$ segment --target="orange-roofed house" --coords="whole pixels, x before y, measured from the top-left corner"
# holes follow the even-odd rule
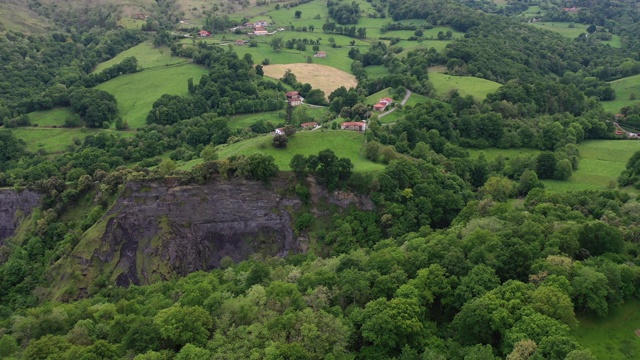
[[[364,122],[345,122],[341,124],[341,129],[345,130],[349,130],[358,131],[362,132],[366,130],[366,125],[368,125]]]
[[[301,127],[306,129],[307,128],[314,128],[318,126],[318,123],[316,122],[306,122],[308,123],[303,123],[302,122]]]

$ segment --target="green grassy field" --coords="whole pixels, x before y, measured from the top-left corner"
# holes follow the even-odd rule
[[[368,77],[372,79],[379,78],[389,75],[390,73],[388,69],[382,65],[373,65],[365,67]]]
[[[370,95],[366,97],[366,99],[365,103],[369,105],[372,105],[378,103],[381,98],[387,97],[392,98],[392,95],[390,94],[391,88],[385,88],[385,89]]]
[[[640,336],[635,333],[640,327],[640,301],[632,299],[618,308],[612,309],[607,317],[602,319],[593,317],[579,316],[578,318],[580,325],[571,332],[581,345],[590,349],[595,357],[599,359],[618,360],[637,359],[640,352]]]
[[[129,123],[130,128],[137,128],[145,125],[146,116],[151,109],[154,102],[164,94],[179,95],[183,96],[188,94],[187,85],[188,78],[193,78],[196,84],[201,76],[207,73],[206,68],[193,64],[186,63],[164,67],[157,67],[132,74],[124,75],[99,85],[97,88],[111,93],[116,98],[120,116]]]
[[[429,74],[429,78],[433,85],[439,97],[446,97],[449,91],[456,88],[461,96],[472,95],[476,100],[481,101],[485,98],[487,94],[494,92],[501,86],[499,83],[483,79],[472,77],[468,77],[452,76],[440,73],[433,72]]]
[[[49,153],[59,153],[67,151],[69,145],[72,145],[74,138],[84,139],[88,135],[94,135],[103,131],[111,131],[115,134],[119,134],[123,136],[133,136],[134,132],[118,132],[110,130],[94,129],[87,129],[83,130],[79,128],[74,128],[70,129],[64,128],[35,128],[17,128],[12,130],[17,137],[23,139],[27,146],[27,150],[34,152],[42,149]]]
[[[581,157],[578,170],[574,172],[571,178],[566,181],[544,180],[545,187],[550,190],[560,192],[573,190],[602,189],[608,188],[611,183],[615,184],[618,176],[624,169],[628,160],[634,152],[640,150],[640,142],[633,140],[588,140],[578,145]],[[471,157],[477,157],[482,151],[489,162],[499,154],[508,159],[521,155],[532,155],[538,153],[538,150],[528,149],[484,149],[480,150],[470,149]]]
[[[229,118],[228,123],[231,128],[247,128],[259,120],[270,121],[275,125],[280,123],[284,123],[284,109],[279,111],[265,112],[261,113],[236,115]],[[314,121],[319,121],[329,111],[328,108],[312,108],[306,105],[301,105],[307,108],[306,112],[308,116],[313,117]]]
[[[586,29],[588,26],[584,24],[574,24],[573,29],[568,26],[572,23],[566,22],[535,22],[537,23],[532,23],[532,25],[542,29],[553,31],[565,37],[573,39],[577,38],[581,34],[586,33]],[[611,45],[610,46],[619,48],[621,46],[620,41],[620,37],[617,35],[613,35],[612,39],[608,41],[602,41],[602,43]]]
[[[273,156],[278,167],[282,170],[289,170],[289,162],[295,154],[309,155],[316,154],[321,151],[328,148],[335,152],[338,157],[348,157],[354,165],[354,170],[361,172],[382,170],[384,165],[372,162],[363,157],[360,152],[364,139],[364,135],[358,132],[338,130],[318,130],[301,132],[290,138],[286,149],[277,149],[272,146],[272,135],[267,135],[258,137],[237,143],[218,147],[219,158],[227,158],[234,155],[250,155],[256,153],[261,153]]]
[[[98,64],[94,72],[99,72],[107,68],[117,64],[128,57],[135,56],[138,62],[139,67],[146,69],[182,63],[188,63],[190,59],[175,57],[171,56],[170,49],[163,47],[156,48],[151,42],[144,42],[121,53],[109,60],[102,63]]]
[[[434,48],[436,51],[441,53],[445,49],[448,44],[452,42],[451,40],[423,40],[422,42],[414,41],[402,40],[395,45],[403,47],[403,51],[398,54],[399,57],[405,57],[410,51],[418,49],[429,49]]]
[[[610,101],[603,101],[601,103],[605,110],[614,113],[618,113],[622,107],[628,106],[640,102],[640,75],[635,75],[610,82],[610,83],[616,94],[616,100]],[[631,94],[635,94],[638,100],[629,100]]]
[[[4,31],[15,31],[29,34],[32,33],[42,33],[52,27],[47,19],[39,17],[35,17],[35,13],[31,12],[28,8],[26,0],[23,4],[11,4],[4,1],[0,1],[0,22],[4,27]]]
[[[33,112],[28,114],[32,125],[37,125],[41,127],[61,126],[64,125],[65,121],[69,116],[74,115],[70,108],[53,108],[55,109]]]

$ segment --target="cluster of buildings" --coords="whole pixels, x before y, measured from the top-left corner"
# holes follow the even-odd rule
[[[286,93],[287,100],[289,105],[291,106],[295,106],[302,105],[303,100],[304,100],[299,94],[297,91],[291,91]]]
[[[382,98],[377,104],[373,105],[373,109],[376,111],[382,112],[383,111],[393,102],[393,99],[386,97],[384,98]]]

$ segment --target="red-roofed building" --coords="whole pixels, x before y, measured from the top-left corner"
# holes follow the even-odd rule
[[[211,33],[205,30],[200,30],[202,31],[198,31],[200,32],[198,33],[200,37],[206,37],[211,36]]]
[[[301,126],[303,128],[314,128],[318,126],[318,123],[316,122],[310,122],[306,123],[302,123]]]
[[[302,105],[303,99],[299,94],[297,91],[292,91],[286,93],[287,100],[289,104],[289,105],[294,106]]]
[[[572,8],[563,8],[563,11],[572,13],[576,13],[580,10],[579,9],[575,7],[570,7]]]
[[[285,134],[284,129],[285,128],[276,128],[275,130],[275,134],[279,135],[283,135]]]
[[[327,53],[324,51],[318,51],[314,56],[314,57],[321,58],[325,58],[327,57]]]
[[[256,35],[268,35],[268,31],[264,28],[259,26],[256,26],[254,29],[253,34]]]
[[[393,99],[386,97],[384,98],[382,98],[377,104],[373,105],[373,109],[376,111],[380,111],[381,112],[385,110],[387,106],[391,104],[393,101]]]
[[[368,125],[364,122],[345,122],[341,124],[341,129],[345,130],[349,130],[358,131],[362,132],[366,130],[366,125]]]

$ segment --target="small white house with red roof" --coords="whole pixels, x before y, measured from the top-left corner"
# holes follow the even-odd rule
[[[278,135],[283,135],[285,134],[284,129],[285,128],[276,128],[275,130],[275,134]]]
[[[198,33],[200,37],[206,37],[211,36],[211,33],[205,30],[200,30],[202,31],[198,31],[200,32]]]

